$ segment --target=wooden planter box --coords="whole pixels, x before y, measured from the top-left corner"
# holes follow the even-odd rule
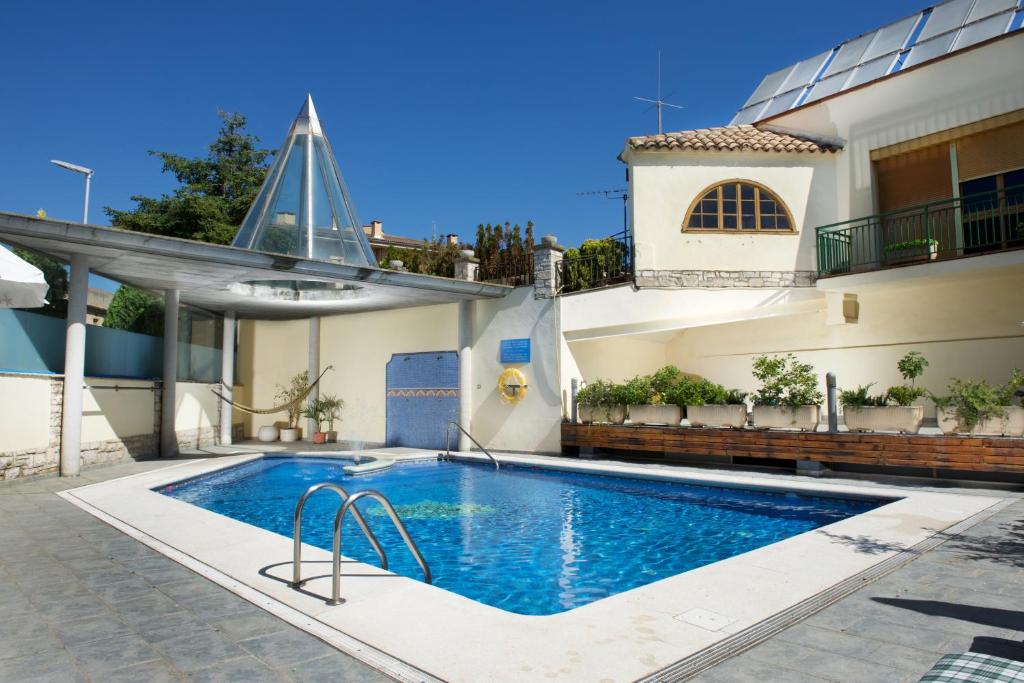
[[[848,406],[843,408],[846,427],[852,431],[868,432],[873,431],[893,431],[903,433],[917,433],[920,428],[924,418],[924,408],[920,406]]]
[[[973,436],[1024,436],[1024,408],[1016,406],[1007,406],[1007,418],[991,418],[980,421],[973,429],[968,432],[960,425],[954,409],[939,408],[937,412],[938,425],[944,434],[959,434],[968,433]]]
[[[747,408],[745,404],[736,405],[712,405],[686,406],[688,420],[691,426],[700,427],[710,427],[743,428],[747,422]]]
[[[753,409],[753,421],[756,428],[798,429],[804,431],[815,431],[819,422],[820,406],[800,406],[796,407],[772,406],[765,406],[755,405]]]
[[[643,404],[645,405],[629,405],[629,416],[632,424],[679,426],[681,421],[681,410],[678,406],[669,404],[665,405]]]
[[[625,422],[626,412],[625,406],[615,406],[609,407],[578,404],[578,414],[580,422],[585,423],[599,423],[622,424]]]

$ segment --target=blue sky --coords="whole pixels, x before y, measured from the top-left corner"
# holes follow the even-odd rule
[[[626,136],[656,132],[656,115],[632,97],[655,95],[656,51],[663,52],[663,93],[686,109],[666,112],[666,130],[724,125],[765,74],[921,8],[924,0],[826,4],[817,0],[718,3],[562,1],[472,2],[346,2],[331,3],[187,2],[149,3],[20,2],[5,7],[1,78],[4,106],[0,107],[0,210],[32,213],[43,207],[51,217],[80,220],[82,178],[48,163],[54,157],[95,168],[90,222],[108,224],[102,206],[129,208],[131,194],[157,195],[173,187],[147,149],[165,150],[188,155],[203,154],[218,125],[217,109],[242,112],[266,147],[278,146],[307,91],[311,92],[363,221],[383,219],[386,231],[416,237],[429,236],[433,225],[468,239],[479,222],[535,220],[539,233],[555,233],[567,245],[621,228],[621,203],[575,193],[624,186],[624,166],[616,160]]]

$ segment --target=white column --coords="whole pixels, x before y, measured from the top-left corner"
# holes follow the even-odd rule
[[[81,455],[81,439],[86,331],[86,314],[88,290],[88,260],[85,255],[74,254],[71,259],[67,314],[61,433],[60,472],[61,476],[76,476],[80,475]]]
[[[458,307],[459,343],[459,403],[458,420],[464,429],[471,432],[472,412],[472,351],[474,300],[459,301]],[[458,450],[463,452],[471,450],[471,443],[467,436],[460,431],[458,437]]]
[[[320,317],[311,317],[309,321],[308,346],[308,367],[309,383],[315,382],[320,373]],[[318,431],[319,426],[315,420],[308,418],[305,438],[310,441],[314,432]],[[307,400],[312,401],[317,399],[319,395],[319,385],[312,389]]]
[[[222,347],[221,393],[227,400],[221,402],[220,425],[220,440],[222,445],[230,445],[233,441],[232,431],[233,425],[233,407],[230,402],[233,398],[234,368],[235,360],[236,314],[232,311],[226,311],[223,320]]]
[[[178,446],[175,425],[176,409],[175,402],[177,374],[178,346],[178,322],[179,294],[178,290],[165,290],[165,306],[163,338],[163,376],[160,441],[160,457],[175,457],[178,452]]]

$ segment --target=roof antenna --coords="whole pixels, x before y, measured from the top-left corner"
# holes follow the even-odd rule
[[[640,97],[633,98],[640,101],[651,103],[657,110],[658,128],[658,134],[663,134],[662,119],[662,111],[663,107],[667,107],[679,109],[683,109],[683,106],[672,104],[661,99],[661,50],[658,50],[657,77],[657,98],[653,100],[648,98]]]

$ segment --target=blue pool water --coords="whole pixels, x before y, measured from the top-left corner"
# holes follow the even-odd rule
[[[303,492],[316,482],[335,481],[351,492],[371,488],[383,492],[395,505],[433,572],[435,585],[489,605],[520,614],[545,615],[564,611],[796,535],[881,506],[885,500],[858,500],[763,492],[510,466],[497,471],[490,465],[446,462],[408,462],[369,476],[347,477],[341,468],[351,462],[322,458],[268,457],[217,473],[165,487],[159,492],[291,538],[294,506]],[[387,552],[392,572],[419,579],[420,571],[380,507],[370,500],[358,504]],[[320,491],[307,502],[303,526],[303,541],[330,550],[331,528],[340,499],[333,492]],[[375,565],[378,559],[350,517],[345,521],[343,554]]]

